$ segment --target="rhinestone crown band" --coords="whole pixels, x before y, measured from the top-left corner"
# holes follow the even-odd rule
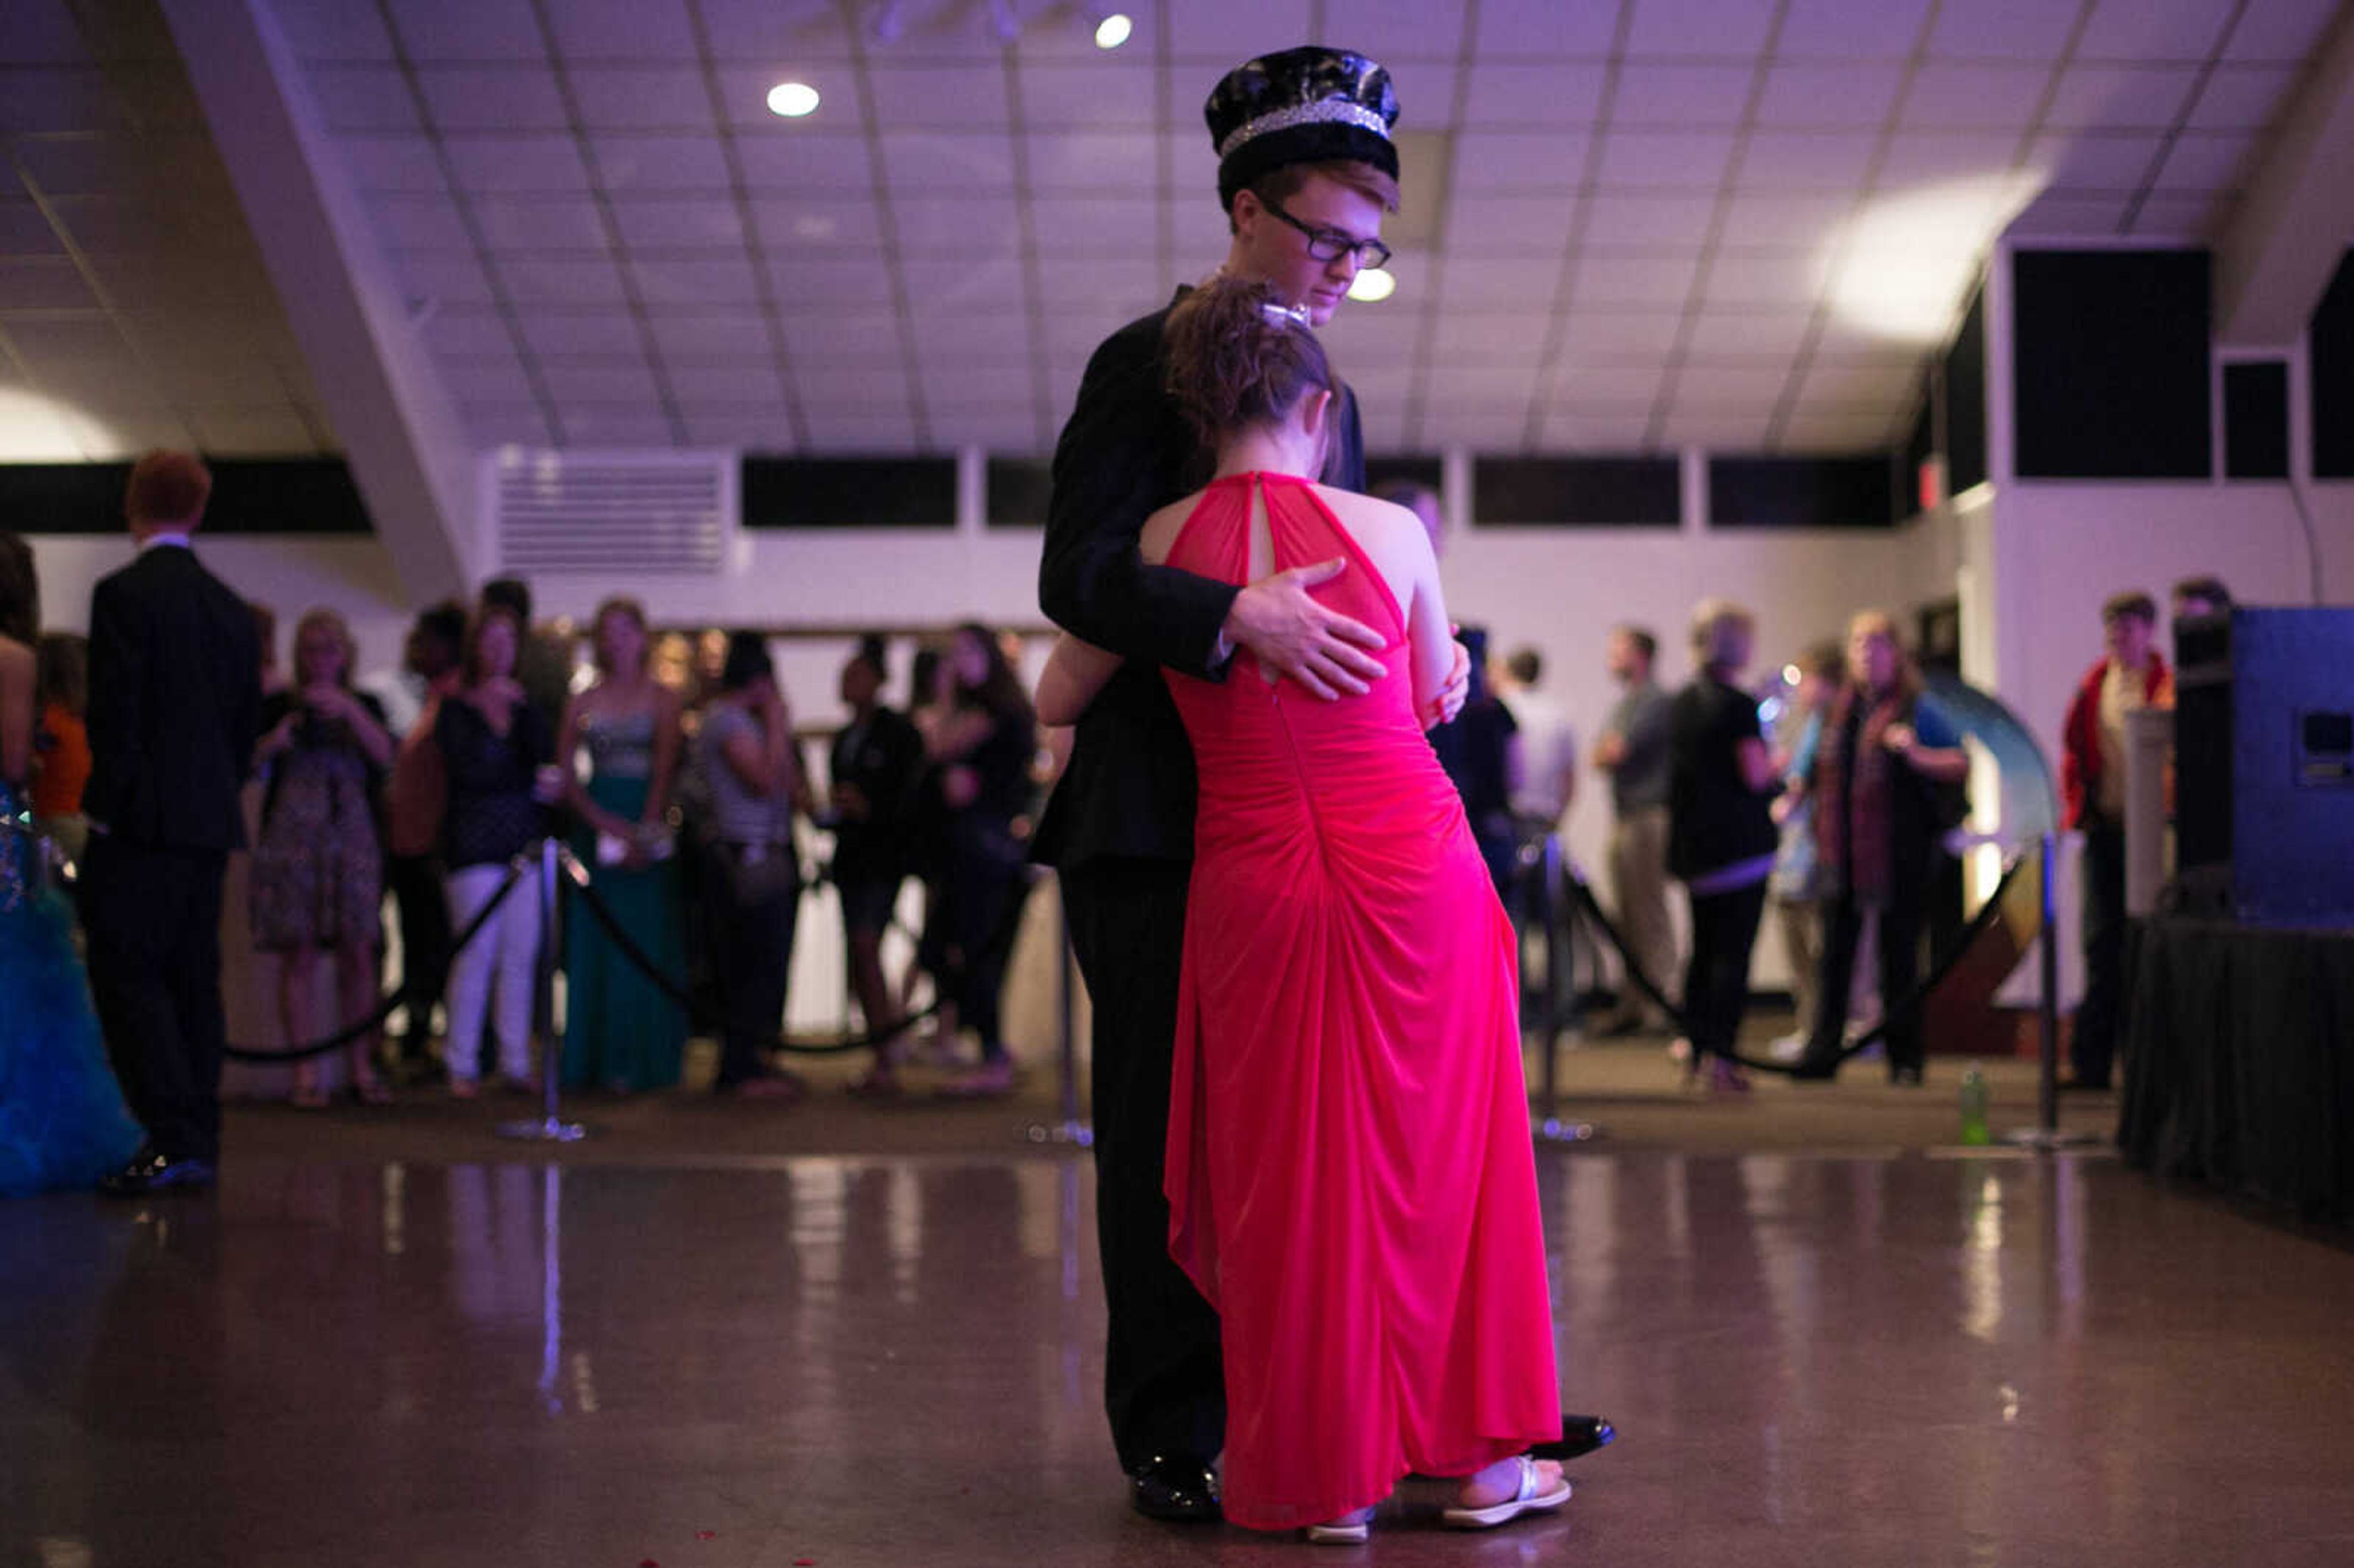
[[[1217,155],[1222,160],[1232,155],[1240,147],[1261,135],[1302,124],[1344,122],[1356,125],[1388,140],[1388,124],[1379,111],[1339,99],[1325,99],[1269,112],[1245,122],[1218,145]]]

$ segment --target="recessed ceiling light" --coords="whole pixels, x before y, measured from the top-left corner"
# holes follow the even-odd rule
[[[1094,35],[1097,47],[1106,51],[1116,49],[1128,41],[1132,35],[1133,24],[1130,16],[1121,13],[1115,13],[1107,16],[1098,23]]]
[[[1377,302],[1391,297],[1396,287],[1396,280],[1393,274],[1382,268],[1363,269],[1355,274],[1348,290],[1348,298],[1369,302]]]
[[[796,118],[804,117],[815,111],[822,100],[816,89],[805,83],[787,80],[773,87],[767,96],[767,104],[771,111],[782,117]]]

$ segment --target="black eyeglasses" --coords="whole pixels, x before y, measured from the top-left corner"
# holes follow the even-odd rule
[[[1352,253],[1360,270],[1384,267],[1394,252],[1378,238],[1361,240],[1341,230],[1313,227],[1293,217],[1274,201],[1261,197],[1261,206],[1275,217],[1308,238],[1308,253],[1312,260],[1329,262]]]

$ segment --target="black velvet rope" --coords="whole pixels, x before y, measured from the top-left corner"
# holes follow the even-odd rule
[[[399,1006],[412,1000],[413,988],[405,975],[402,984],[385,995],[368,1015],[324,1038],[298,1046],[273,1049],[225,1045],[223,1054],[230,1059],[251,1063],[280,1064],[309,1060],[351,1044],[380,1027]],[[515,859],[496,893],[451,944],[452,957],[482,930],[497,908],[520,880],[530,861],[525,857]],[[414,999],[429,1006],[431,998]]]
[[[2011,856],[1998,885],[1941,961],[1917,985],[1893,1006],[1884,1006],[1882,1018],[1872,1029],[1845,1044],[1833,1061],[1840,1065],[1882,1041],[1891,1025],[1907,1019],[1925,1006],[1929,997],[2000,916],[2003,898],[2020,871],[2030,863],[2030,857],[2023,853]],[[1581,907],[1618,953],[1626,977],[1646,996],[1667,1012],[1680,1030],[1684,1028],[1683,1013],[1643,971],[1617,927],[1602,910],[1583,878],[1571,874],[1564,877]],[[1729,1058],[1750,1070],[1797,1075],[1802,1068],[1812,1074],[1816,1064],[1762,1061],[1735,1053]]]

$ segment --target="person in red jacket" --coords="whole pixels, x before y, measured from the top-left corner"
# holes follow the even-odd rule
[[[2086,971],[2085,992],[2076,1014],[2070,1053],[2075,1087],[2105,1088],[2109,1085],[2121,1000],[2125,920],[2125,843],[2123,820],[2126,714],[2138,707],[2173,707],[2174,678],[2154,642],[2157,609],[2149,594],[2135,591],[2112,596],[2101,610],[2107,653],[2082,679],[2068,711],[2063,730],[2062,786],[2067,825],[2084,833],[2082,933]]]

